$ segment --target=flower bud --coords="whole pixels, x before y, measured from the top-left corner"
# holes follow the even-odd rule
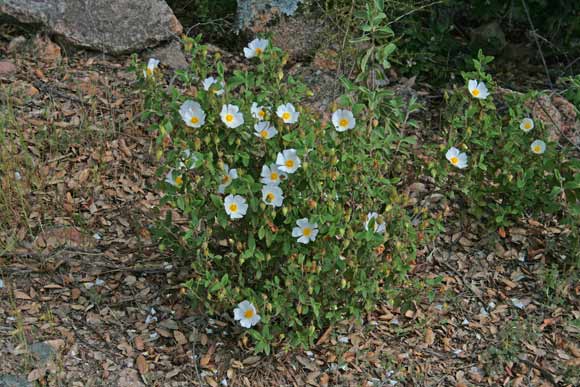
[[[235,142],[237,146],[240,146],[241,142],[240,138],[237,138]]]
[[[289,210],[288,207],[284,206],[282,209],[282,212],[285,217],[287,215]]]
[[[308,170],[309,164],[308,162],[303,162],[302,165],[302,167],[305,171]]]
[[[262,202],[260,202],[259,206],[262,211],[266,209],[266,204]]]
[[[311,209],[315,209],[317,206],[317,202],[315,200],[311,199],[309,199],[308,204],[309,208]]]
[[[341,286],[343,289],[346,288],[347,284],[347,282],[344,278],[342,279],[341,280]]]
[[[372,120],[372,126],[376,128],[379,124],[379,122],[376,118]]]
[[[201,149],[201,141],[197,136],[194,141],[194,148],[197,152],[198,151]]]
[[[208,135],[204,137],[204,141],[207,145],[208,144],[211,142],[211,137],[212,136]]]

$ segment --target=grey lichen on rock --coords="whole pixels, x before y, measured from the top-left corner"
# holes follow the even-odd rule
[[[267,12],[277,12],[289,16],[293,16],[297,10],[299,4],[304,0],[238,0],[237,23],[237,31],[250,27],[255,19],[262,13]]]

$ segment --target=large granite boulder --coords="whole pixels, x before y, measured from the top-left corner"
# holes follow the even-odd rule
[[[63,38],[68,42],[78,46],[114,54],[133,52],[154,46],[163,41],[168,40],[182,32],[182,26],[164,0],[0,0],[0,12],[12,17],[23,23],[40,24],[50,32]]]

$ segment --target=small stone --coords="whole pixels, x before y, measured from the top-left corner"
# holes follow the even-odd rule
[[[147,57],[157,58],[163,65],[168,67],[172,69],[186,69],[189,65],[187,61],[181,45],[178,41],[172,41],[151,51]]]
[[[8,76],[16,72],[17,68],[12,61],[8,60],[0,60],[0,76]]]
[[[24,36],[19,36],[14,38],[10,41],[10,42],[7,48],[7,52],[10,53],[14,53],[18,51],[23,47],[27,40]]]

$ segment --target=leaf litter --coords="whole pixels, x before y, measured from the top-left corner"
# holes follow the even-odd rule
[[[80,386],[84,385],[163,386],[203,385],[256,386],[287,385],[337,386],[434,385],[533,385],[570,384],[578,375],[566,376],[580,365],[578,287],[567,283],[557,290],[560,302],[547,302],[542,290],[547,265],[555,259],[548,251],[547,242],[567,231],[557,224],[525,223],[486,238],[476,223],[441,236],[430,251],[419,256],[413,275],[422,281],[440,279],[428,297],[422,294],[410,305],[396,307],[388,301],[366,316],[361,326],[350,320],[327,329],[308,352],[275,350],[273,356],[255,356],[248,336],[239,336],[232,327],[231,316],[217,316],[213,321],[189,306],[178,285],[190,278],[189,265],[159,252],[151,240],[150,226],[159,215],[152,212],[160,197],[154,189],[156,164],[150,148],[154,139],[137,119],[143,103],[131,85],[135,77],[127,71],[129,58],[114,59],[81,52],[73,58],[63,57],[50,42],[39,40],[45,60],[36,62],[14,53],[17,70],[0,78],[0,83],[14,110],[5,134],[15,142],[3,151],[2,162],[10,158],[11,174],[2,175],[2,184],[25,199],[24,209],[16,202],[8,203],[13,221],[0,229],[0,324],[1,378],[16,374],[40,384]],[[461,209],[444,201],[428,182],[413,182],[407,190],[413,198],[450,218]],[[34,364],[35,348],[53,351],[44,365]]]

